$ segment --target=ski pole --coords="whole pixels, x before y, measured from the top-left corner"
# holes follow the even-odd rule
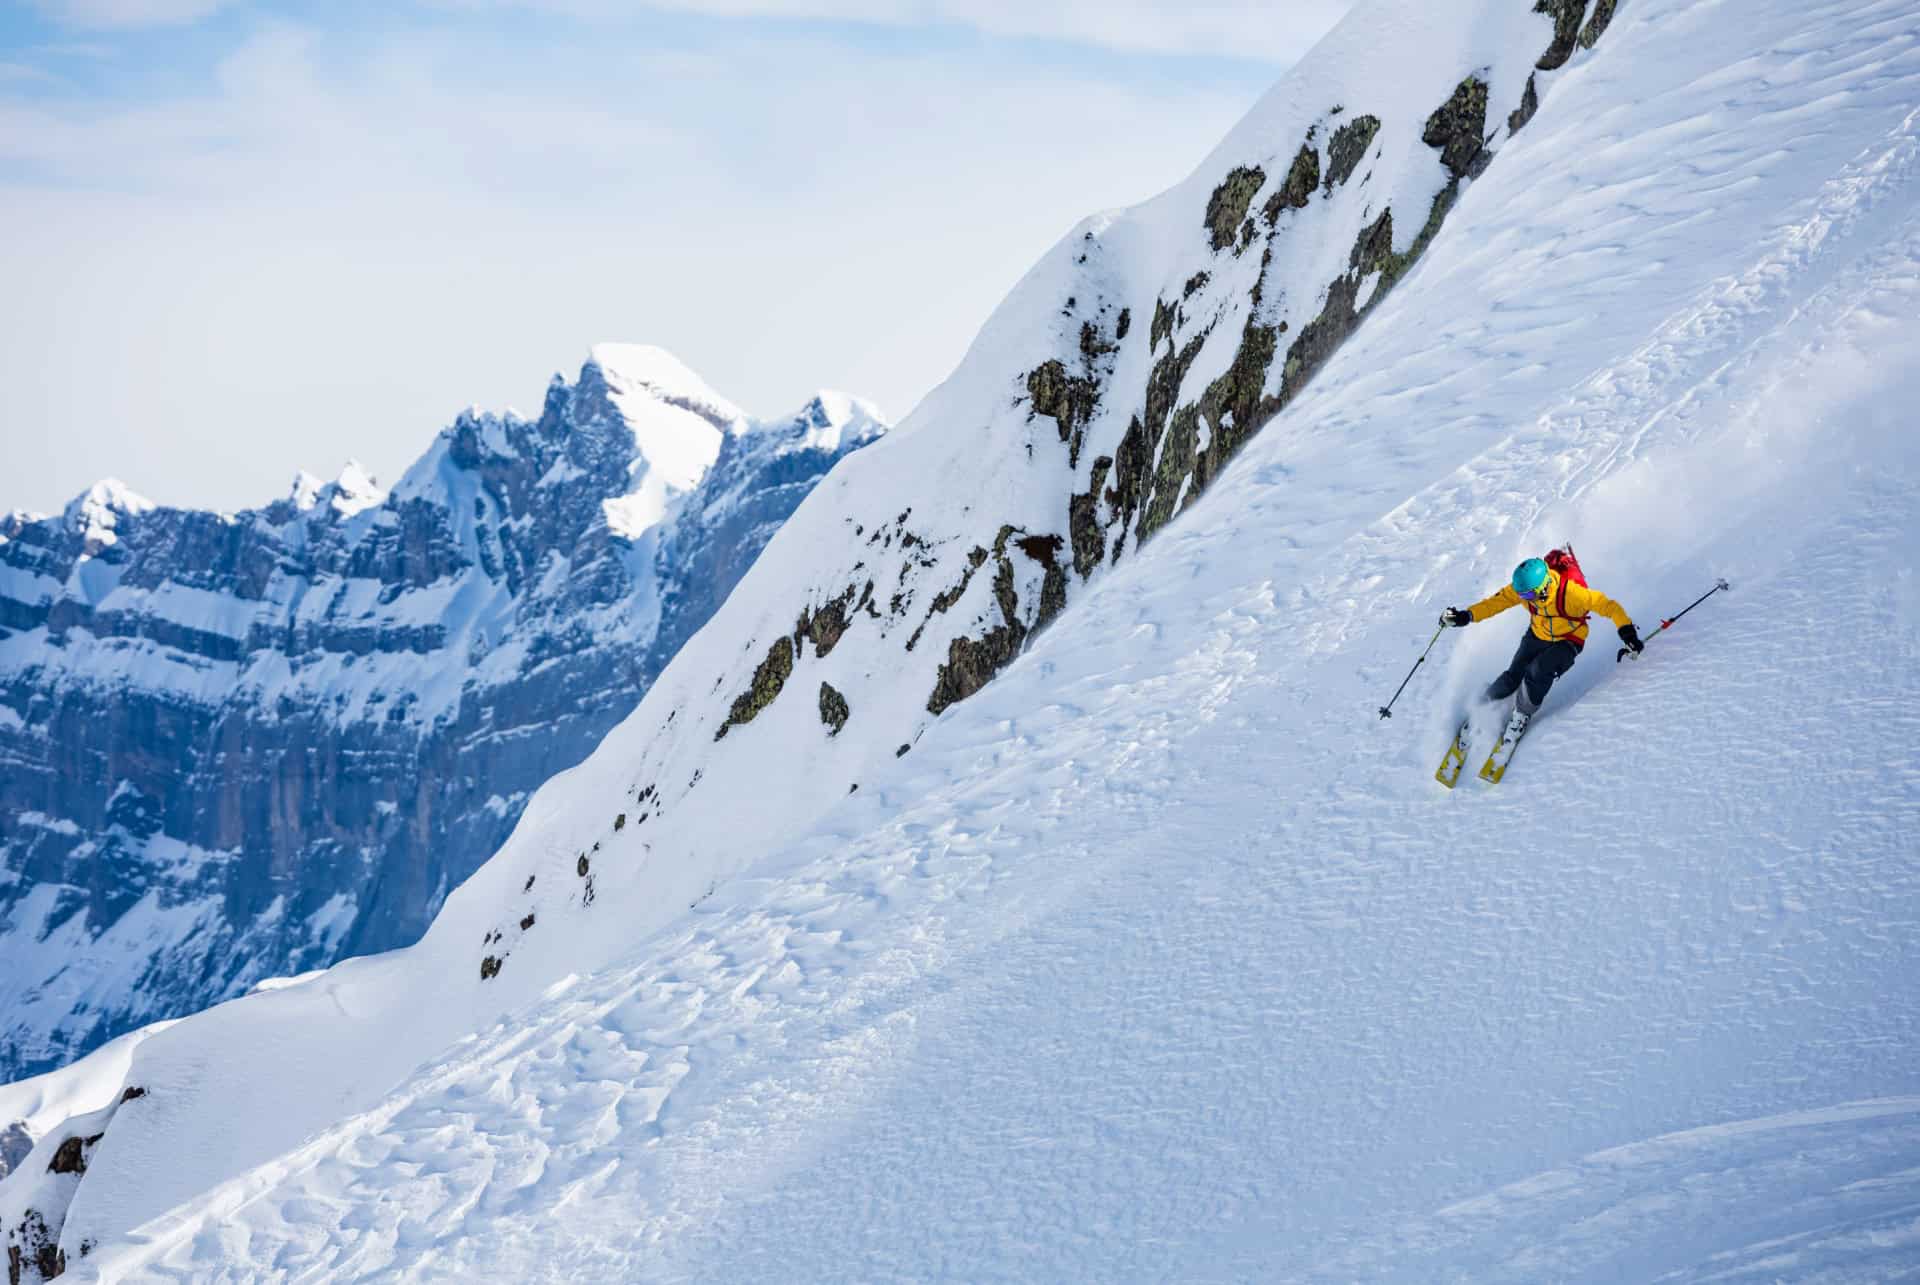
[[[1400,685],[1388,703],[1379,709],[1380,718],[1387,719],[1391,717],[1390,708],[1404,690],[1419,667],[1424,662],[1446,626],[1442,625],[1436,631],[1435,635]]]
[[[1663,620],[1659,628],[1642,640],[1643,649],[1645,644],[1674,625],[1678,620],[1714,594],[1721,591],[1730,591],[1730,584],[1723,578],[1717,579],[1714,586],[1674,616]],[[1622,647],[1616,655],[1616,664],[1633,653],[1628,648]]]

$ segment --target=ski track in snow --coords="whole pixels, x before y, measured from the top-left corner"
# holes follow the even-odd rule
[[[1919,446],[1904,416],[1920,398],[1920,220],[1915,201],[1920,58],[1911,3],[1755,6],[1750,58],[1715,63],[1730,5],[1628,0],[1607,45],[1472,190],[1416,274],[1201,503],[812,836],[718,893],[618,969],[576,983],[418,1072],[382,1105],[156,1223],[99,1265],[107,1277],[824,1279],[893,1278],[1889,1279],[1920,1264],[1920,783]],[[1520,627],[1511,615],[1448,639],[1392,724],[1371,719],[1445,604],[1484,593],[1523,552],[1563,536],[1647,628],[1725,573],[1735,585],[1621,667],[1605,624],[1524,745],[1506,785],[1442,793],[1428,778],[1465,694],[1500,666]]]

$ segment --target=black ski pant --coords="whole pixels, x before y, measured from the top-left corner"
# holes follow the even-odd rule
[[[1525,690],[1518,703],[1520,710],[1530,715],[1541,705],[1556,679],[1570,669],[1578,658],[1580,648],[1569,640],[1543,641],[1529,629],[1523,636],[1510,664],[1487,688],[1486,695],[1489,700],[1501,700],[1513,695],[1524,685]]]

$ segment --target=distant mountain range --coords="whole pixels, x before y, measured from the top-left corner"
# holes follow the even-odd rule
[[[234,515],[154,506],[117,482],[100,482],[56,515],[0,517],[0,1082],[50,1069],[139,1024],[204,1008],[261,982],[416,940],[449,892],[505,841],[534,787],[585,757],[724,598],[780,524],[835,462],[886,430],[876,408],[856,398],[824,392],[786,419],[753,420],[660,349],[601,344],[572,383],[555,376],[538,420],[466,411],[389,492],[352,464],[329,484],[300,473],[284,499]]]

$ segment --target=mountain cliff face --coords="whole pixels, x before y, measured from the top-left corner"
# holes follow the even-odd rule
[[[555,377],[538,420],[464,412],[389,494],[352,467],[325,486],[302,474],[284,500],[236,514],[167,509],[103,482],[50,519],[8,518],[0,531],[0,1016],[0,1081],[56,1066],[133,1026],[205,1007],[260,982],[414,941],[451,890],[506,838],[536,785],[583,759],[733,587],[773,532],[833,463],[884,429],[870,405],[826,392],[788,419],[754,422],[660,350],[603,344],[571,384]]]

